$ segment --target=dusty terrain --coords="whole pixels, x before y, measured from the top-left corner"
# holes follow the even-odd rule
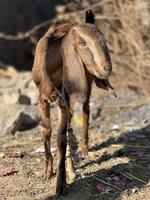
[[[100,0],[83,0],[81,1],[73,1],[65,5],[57,6],[55,10],[57,14],[55,18],[49,21],[44,25],[36,27],[26,39],[35,45],[42,27],[45,32],[49,26],[57,21],[68,21],[80,23],[84,21],[84,13],[85,9],[89,8],[94,11],[97,24],[104,33],[111,55],[113,66],[113,72],[111,78],[111,84],[115,87],[118,97],[116,98],[107,92],[100,90],[94,84],[90,105],[91,109],[89,133],[89,158],[83,158],[77,152],[78,142],[82,136],[81,126],[82,126],[81,108],[79,104],[74,103],[74,109],[75,111],[72,126],[74,130],[73,140],[74,153],[73,157],[77,175],[76,181],[72,183],[68,183],[68,195],[59,199],[68,200],[94,200],[98,199],[111,200],[150,200],[150,101],[149,97],[150,91],[150,39],[149,35],[150,31],[150,2],[147,0]],[[40,120],[37,110],[37,92],[31,78],[30,72],[23,72],[18,73],[13,67],[5,66],[0,61],[0,171],[0,200],[40,200],[57,199],[55,195],[56,173],[56,141],[57,119],[57,106],[53,104],[51,109],[53,132],[51,145],[54,151],[54,163],[55,175],[51,180],[45,181],[43,177],[44,165],[43,141],[39,129]],[[24,37],[21,41],[14,36],[13,39],[15,44],[27,43]],[[22,63],[19,69],[21,70],[26,63],[19,57]],[[9,40],[5,34],[3,39]],[[23,51],[19,48],[19,54]],[[30,49],[33,54],[34,50]],[[26,36],[26,32],[22,35]],[[7,43],[11,44],[11,40]]]
[[[79,104],[75,103],[75,112],[72,124],[74,131],[73,143],[75,151],[74,154],[74,161],[77,174],[77,178],[75,182],[68,185],[69,194],[61,199],[75,200],[82,199],[82,200],[89,199],[132,199],[134,200],[149,199],[150,160],[150,106],[144,98],[134,91],[127,88],[122,88],[113,77],[112,83],[115,87],[118,94],[118,99],[110,94],[97,88],[94,84],[90,105],[91,109],[89,136],[89,142],[90,150],[88,159],[82,158],[76,151],[78,143],[82,135],[81,127],[82,123],[81,114],[81,109]],[[19,76],[15,71],[13,75],[17,76],[17,78],[10,78],[9,75],[1,77],[0,82],[1,86],[0,90],[1,94],[0,103],[1,126],[0,151],[0,199],[17,200],[36,200],[57,199],[55,196],[55,188],[56,176],[46,182],[43,177],[44,157],[44,153],[38,152],[38,148],[43,146],[42,139],[38,126],[39,120],[36,110],[36,91],[32,82],[30,73],[19,73]],[[52,105],[51,111],[52,115],[53,132],[52,137],[52,147],[56,148],[57,109],[57,105]],[[26,100],[17,102],[17,97],[12,97],[12,91],[17,96],[19,90],[19,95],[23,94],[28,96],[31,101],[29,102],[24,98]],[[22,114],[17,117],[20,112],[29,114],[26,121]],[[55,156],[56,152],[54,152],[54,167],[56,173],[56,160]],[[7,125],[9,120],[9,127]]]

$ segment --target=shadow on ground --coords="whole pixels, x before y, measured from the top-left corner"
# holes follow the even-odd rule
[[[102,169],[97,171],[93,173],[84,174],[84,177],[79,177],[76,182],[72,183],[69,187],[69,193],[67,197],[63,197],[60,199],[75,199],[73,200],[82,199],[116,199],[125,194],[125,195],[129,196],[134,194],[130,191],[134,188],[142,189],[142,188],[146,187],[146,183],[148,183],[150,179],[150,170],[148,170],[150,162],[150,155],[149,151],[150,147],[150,124],[144,128],[124,133],[118,138],[111,138],[104,142],[99,145],[93,146],[91,149],[91,151],[95,152],[99,150],[110,146],[111,145],[116,145],[123,144],[123,148],[117,151],[115,151],[113,155],[105,155],[97,159],[91,160],[87,162],[83,165],[79,167],[84,168],[97,164],[102,164],[102,163],[112,159],[118,158],[122,159],[126,157],[129,158],[129,162],[125,163],[118,164],[114,164],[111,168]],[[101,179],[112,184],[117,187],[113,187],[112,190],[107,194],[100,194],[97,189],[97,184],[99,183],[98,179]],[[117,180],[112,182],[112,180],[108,180],[108,177],[112,177],[110,176],[114,175],[118,177],[118,182]],[[56,196],[50,196],[44,200],[48,200],[57,199]],[[127,176],[127,172],[135,177],[129,177],[122,175],[125,173]]]

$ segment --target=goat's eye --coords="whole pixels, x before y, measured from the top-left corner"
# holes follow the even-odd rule
[[[83,40],[79,40],[78,43],[80,46],[85,46],[86,44],[87,43]]]

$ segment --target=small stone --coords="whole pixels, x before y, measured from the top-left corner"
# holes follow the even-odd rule
[[[0,152],[0,158],[1,158],[5,157],[5,153],[4,152]]]
[[[131,190],[131,193],[135,194],[133,193],[139,192],[139,188],[135,186],[136,187],[131,188],[130,192]]]
[[[35,90],[37,89],[35,83],[31,80],[29,83],[28,88]]]
[[[31,100],[30,99],[27,95],[21,94],[20,94],[18,99],[18,103],[21,104],[30,105],[31,104]]]
[[[12,93],[7,93],[3,95],[4,102],[7,104],[22,104],[29,105],[31,104],[31,100],[29,96],[28,98],[28,96],[24,94],[20,94],[19,92],[10,92]]]
[[[56,12],[60,14],[63,14],[65,10],[65,6],[63,5],[59,5],[55,7]]]
[[[19,130],[23,121],[23,116],[24,118],[23,113],[24,112],[21,112],[17,113],[17,114],[14,118],[9,120],[6,128],[6,132],[9,134],[15,134],[16,131]]]
[[[115,156],[120,157],[124,156],[125,154],[125,150],[123,149],[118,150],[116,153],[115,151]]]
[[[114,124],[112,127],[112,130],[115,131],[119,131],[120,130],[120,126],[118,124]]]
[[[19,78],[17,82],[17,83],[16,87],[21,90],[22,90],[29,87],[30,82],[32,81],[32,77],[30,72],[23,72]]]
[[[27,94],[30,99],[31,103],[31,104],[36,105],[37,103],[37,94],[36,90],[32,91],[27,93]]]
[[[33,173],[37,176],[41,176],[41,172],[37,171],[36,171]]]
[[[7,93],[3,95],[4,102],[7,104],[16,104],[18,101],[19,95],[20,94],[15,92],[11,94]]]
[[[16,134],[17,131],[20,131],[28,129],[33,127],[39,123],[40,118],[37,111],[36,107],[32,105],[27,105],[15,104],[11,105],[10,103],[9,107],[7,104],[1,104],[0,107],[0,115],[3,116],[0,121],[0,125],[1,135],[10,134]]]
[[[120,180],[118,176],[113,176],[112,178],[113,180],[118,182]]]
[[[97,107],[95,108],[93,108],[92,113],[91,115],[93,120],[97,119],[100,115],[102,110],[100,109],[102,108]]]

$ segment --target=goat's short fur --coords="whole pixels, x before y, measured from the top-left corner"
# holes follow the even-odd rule
[[[59,125],[57,135],[57,145],[58,149],[57,166],[57,177],[56,192],[58,196],[64,194],[66,190],[66,175],[65,162],[67,142],[67,129],[69,136],[71,130],[71,120],[72,114],[70,104],[71,99],[82,102],[83,106],[83,128],[82,139],[79,146],[80,152],[85,155],[88,155],[88,129],[90,109],[89,108],[89,101],[91,93],[92,83],[94,81],[98,87],[108,90],[114,90],[109,83],[108,78],[111,72],[112,67],[108,49],[103,34],[94,23],[94,16],[90,10],[86,14],[86,23],[82,24],[74,24],[68,23],[51,27],[39,41],[36,48],[34,63],[32,71],[33,79],[39,91],[39,95],[38,104],[40,115],[42,119],[42,130],[44,139],[45,155],[45,178],[53,176],[53,160],[50,149],[50,141],[52,129],[51,130],[50,115],[50,102],[54,101],[58,101],[59,119]],[[69,161],[69,177],[74,180],[75,174],[71,157],[71,149],[66,159]]]

